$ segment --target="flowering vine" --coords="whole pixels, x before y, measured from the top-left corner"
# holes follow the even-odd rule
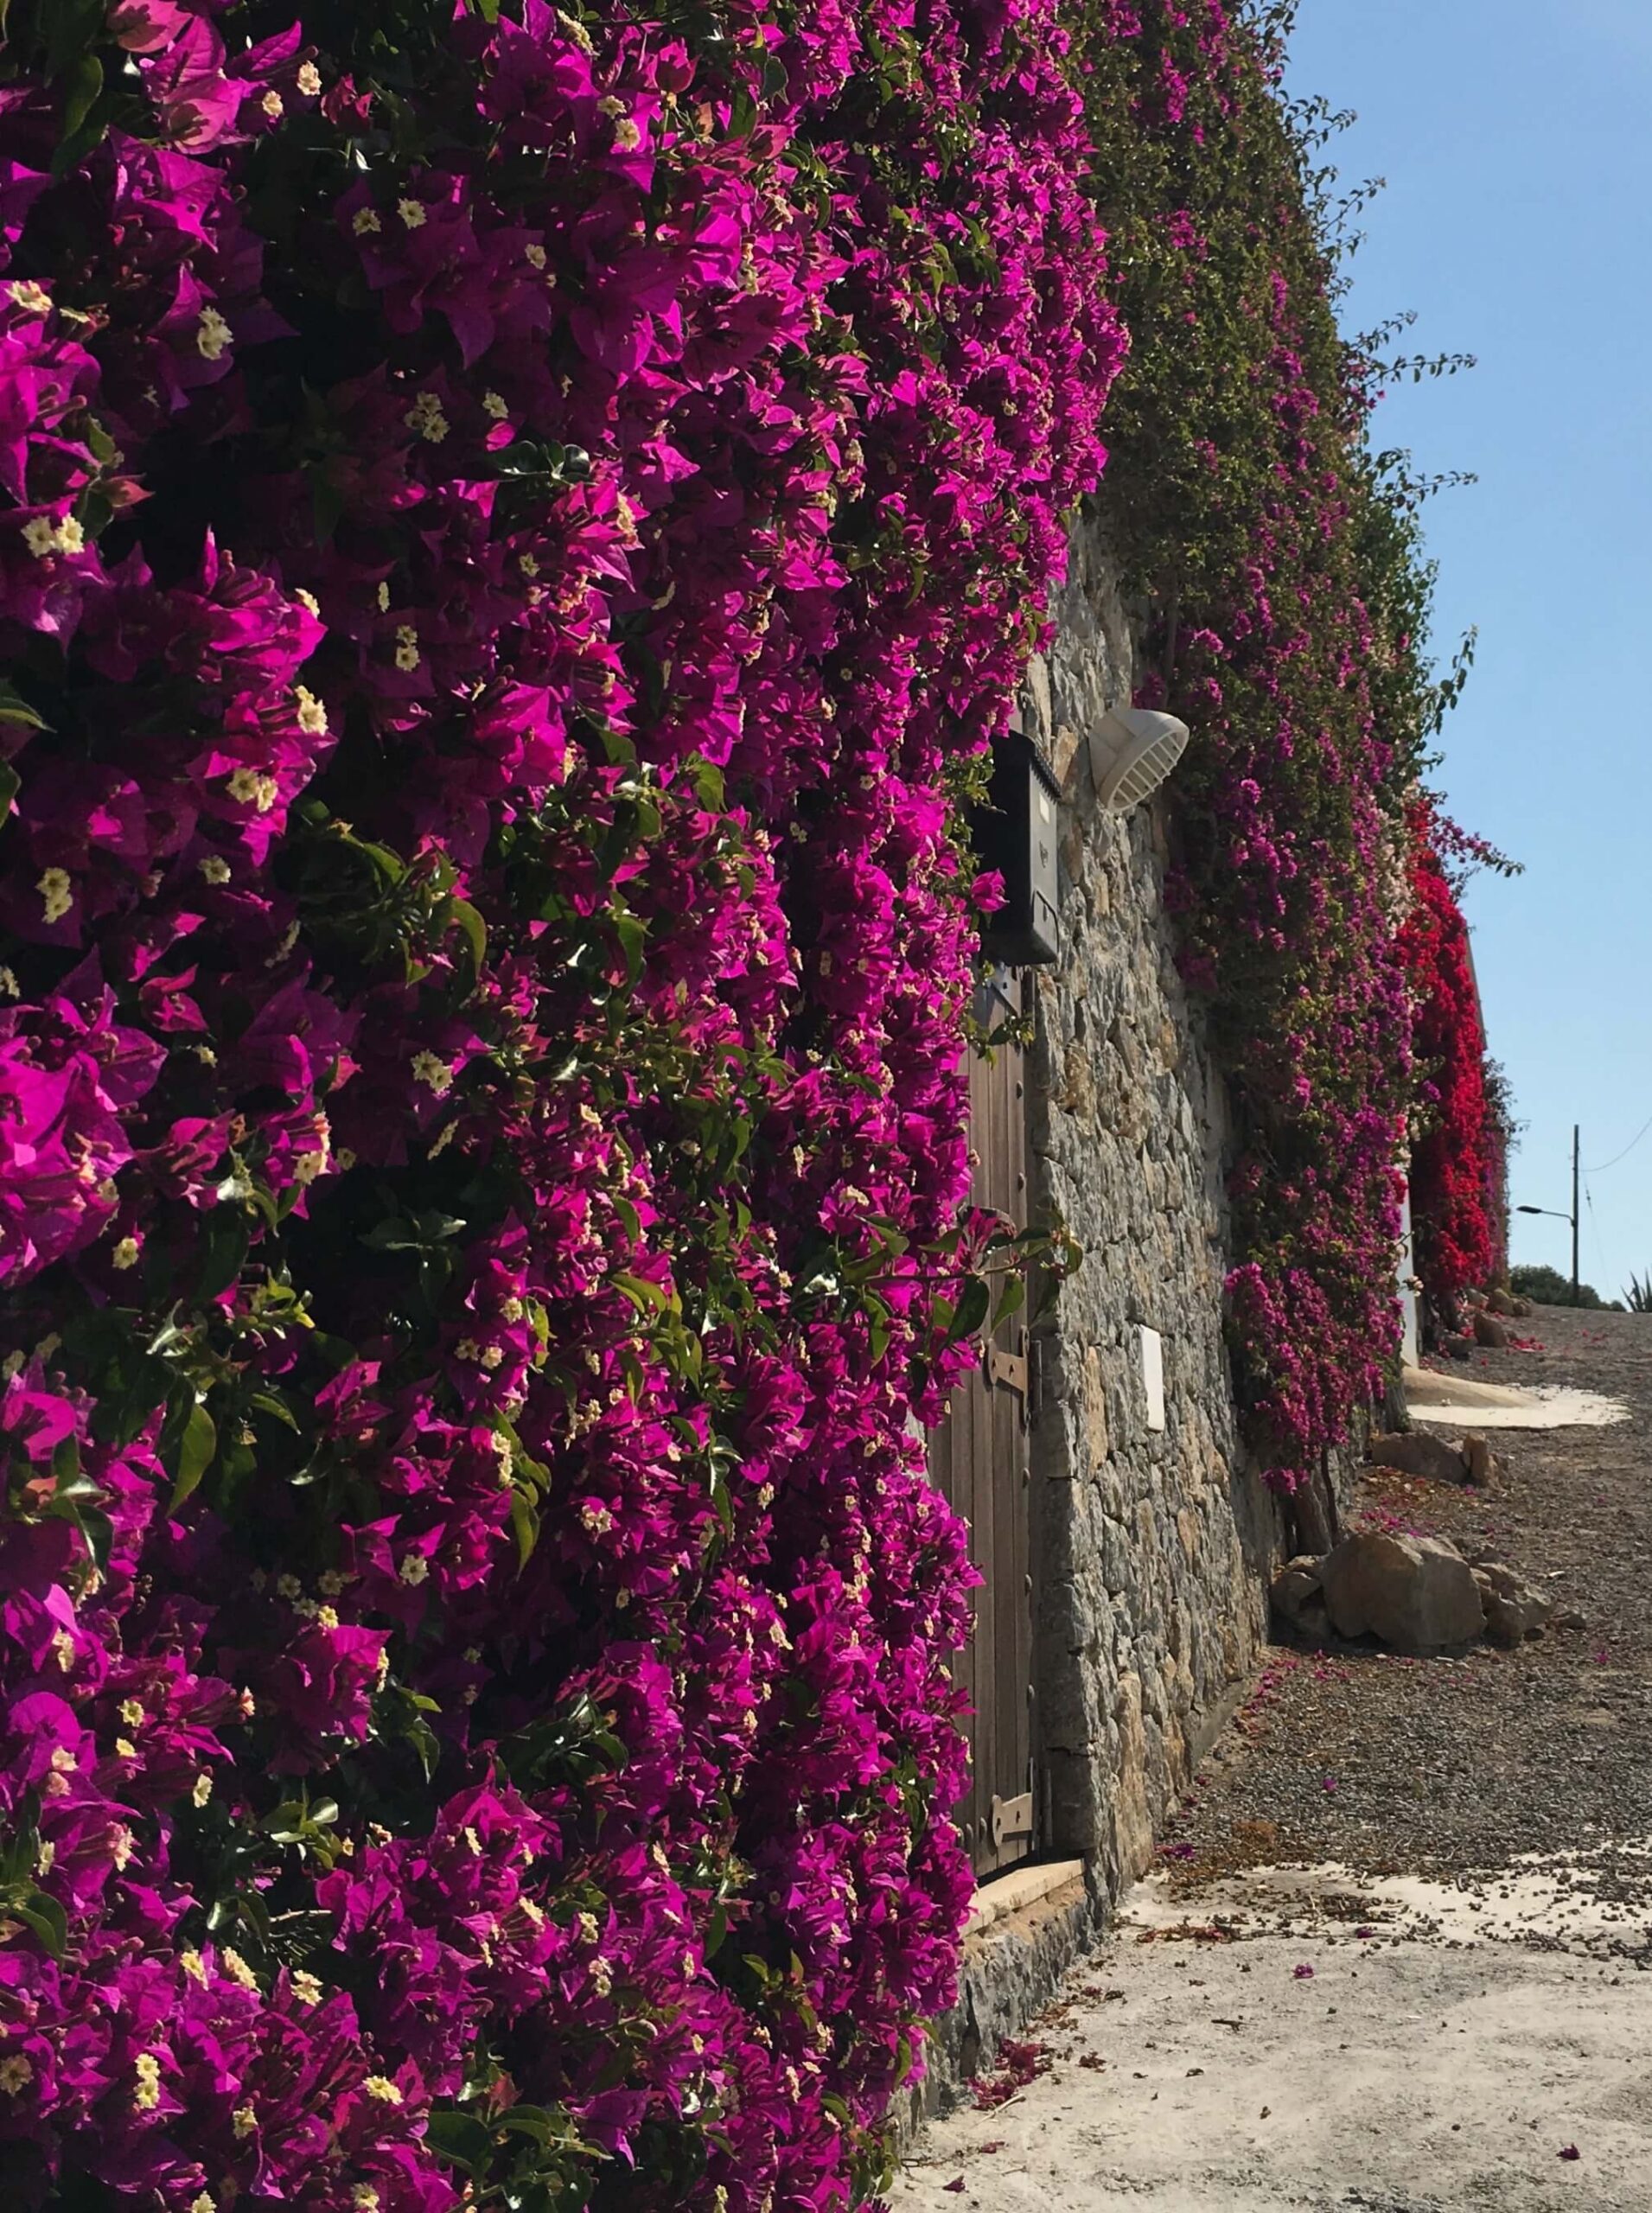
[[[297,24],[271,0],[11,0],[0,56],[0,1292],[15,1345],[0,1398],[0,2151],[16,2203],[436,2213],[463,2202],[756,2213],[863,2203],[885,2169],[884,2114],[953,1983],[971,1875],[948,1816],[965,1781],[948,1656],[966,1634],[965,1537],[923,1468],[974,1307],[958,1285],[994,1233],[971,1214],[961,1060],[979,906],[956,828],[1038,635],[1116,376],[1116,507],[1159,600],[1164,688],[1196,711],[1172,890],[1245,1113],[1231,1309],[1253,1433],[1287,1482],[1342,1431],[1389,1342],[1396,1143],[1408,1094],[1409,1003],[1383,883],[1425,695],[1415,550],[1382,496],[1264,43],[1220,9],[926,0],[560,13],[539,0],[316,0]]]
[[[4,54],[0,743],[10,816],[0,835],[0,1288],[16,1336],[2,1402],[0,2140],[12,2202],[437,2212],[474,2195],[523,2207],[829,2208],[876,2186],[886,2106],[951,1990],[970,1871],[948,1818],[964,1770],[946,1659],[965,1636],[963,1533],[927,1483],[921,1437],[960,1362],[955,1277],[990,1226],[967,1221],[962,1038],[975,927],[952,803],[1006,709],[1064,552],[1064,513],[1100,470],[1096,418],[1124,347],[1081,179],[1082,124],[1049,0],[987,11],[904,0],[818,9],[788,28],[742,0],[679,32],[600,11],[320,0],[305,19],[221,0],[13,0]]]
[[[1451,851],[1451,831],[1429,802],[1419,801],[1411,811],[1410,910],[1400,935],[1400,947],[1413,1002],[1413,1045],[1421,1086],[1418,1126],[1412,1145],[1410,1179],[1419,1274],[1433,1310],[1449,1315],[1463,1291],[1493,1281],[1506,1267],[1506,1221],[1502,1202],[1506,1172],[1506,1136],[1502,1110],[1487,1058],[1486,1037],[1466,925],[1442,850]]]
[[[1181,924],[1183,974],[1201,1000],[1235,1101],[1228,1332],[1247,1438],[1265,1471],[1288,1491],[1314,1474],[1375,1396],[1396,1345],[1400,1158],[1413,1097],[1411,1011],[1397,930],[1405,903],[1406,794],[1457,679],[1432,679],[1425,656],[1430,573],[1419,552],[1414,499],[1366,436],[1379,373],[1336,325],[1335,216],[1314,165],[1314,118],[1290,108],[1278,89],[1289,4],[1232,12],[1215,0],[1119,0],[1086,49],[1095,182],[1133,348],[1109,411],[1108,495],[1127,558],[1152,607],[1146,701],[1175,705],[1197,733],[1169,792],[1174,848],[1168,896]]]

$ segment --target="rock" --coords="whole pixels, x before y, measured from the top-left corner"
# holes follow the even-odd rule
[[[1441,1349],[1445,1356],[1459,1361],[1469,1361],[1476,1350],[1476,1340],[1470,1336],[1448,1335],[1441,1341]]]
[[[1278,1846],[1279,1836],[1279,1827],[1274,1821],[1260,1818],[1249,1818],[1234,1821],[1233,1834],[1236,1841],[1249,1849],[1271,1852]]]
[[[1511,1304],[1511,1311],[1514,1317],[1520,1319],[1528,1318],[1534,1311],[1532,1302],[1523,1298],[1515,1298]]]
[[[1320,1572],[1330,1624],[1349,1639],[1372,1633],[1397,1650],[1425,1655],[1470,1643],[1484,1630],[1484,1613],[1480,1590],[1470,1566],[1452,1547],[1438,1540],[1362,1530],[1345,1538],[1325,1559]]]
[[[1514,1317],[1519,1311],[1517,1303],[1511,1293],[1500,1288],[1494,1288],[1488,1295],[1486,1301],[1487,1310],[1495,1316],[1507,1317]]]
[[[1415,1476],[1446,1483],[1462,1483],[1466,1468],[1461,1451],[1427,1432],[1404,1432],[1374,1436],[1368,1446],[1368,1457],[1372,1464]]]
[[[1476,1311],[1473,1318],[1472,1335],[1477,1344],[1489,1349],[1507,1349],[1511,1342],[1511,1333],[1505,1323],[1489,1312],[1483,1310]]]
[[[1472,1434],[1464,1438],[1460,1450],[1468,1483],[1477,1488],[1489,1488],[1500,1465],[1495,1459],[1486,1438],[1483,1435]]]
[[[1334,1632],[1327,1606],[1322,1591],[1314,1594],[1304,1603],[1293,1624],[1297,1636],[1310,1647],[1321,1649],[1333,1642]]]
[[[1470,1570],[1480,1593],[1488,1633],[1494,1642],[1507,1648],[1515,1647],[1546,1624],[1553,1611],[1549,1598],[1503,1562],[1488,1561]]]
[[[1553,1627],[1572,1631],[1585,1630],[1589,1626],[1588,1618],[1583,1612],[1574,1609],[1568,1609],[1555,1613],[1553,1617]]]
[[[1269,1593],[1274,1612],[1292,1625],[1298,1624],[1304,1610],[1317,1600],[1319,1612],[1324,1610],[1321,1597],[1321,1560],[1305,1553],[1292,1559],[1274,1578]]]

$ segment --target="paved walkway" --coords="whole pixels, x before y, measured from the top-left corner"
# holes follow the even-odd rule
[[[1415,1663],[1353,1650],[1325,1656],[1281,1650],[1190,1796],[1155,1874],[1125,1902],[1116,1931],[985,2091],[989,2101],[932,2129],[892,2195],[896,2213],[1107,2213],[1125,2208],[1183,2213],[1652,2213],[1652,1318],[1540,1312],[1530,1328],[1544,1349],[1490,1355],[1472,1372],[1480,1381],[1561,1385],[1625,1399],[1632,1419],[1617,1428],[1499,1435],[1510,1474],[1490,1497],[1383,1476],[1368,1483],[1360,1512],[1375,1521],[1496,1545],[1516,1567],[1551,1584],[1560,1612],[1581,1618],[1518,1653]]]

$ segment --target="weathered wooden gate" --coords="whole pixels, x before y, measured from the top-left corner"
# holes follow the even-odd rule
[[[1030,1340],[1025,1311],[1007,1319],[983,1344],[981,1363],[956,1391],[947,1421],[931,1440],[933,1480],[971,1527],[970,1553],[984,1580],[973,1593],[974,1633],[954,1672],[975,1711],[968,1725],[974,1782],[957,1815],[979,1877],[1000,1872],[1029,1856],[1036,1846],[1033,1763],[1032,1586],[1030,1515]],[[1027,1227],[1028,1159],[1024,1056],[1019,1045],[1005,1043],[991,1063],[976,1055],[971,1073],[971,1145],[978,1161],[973,1177],[973,1201]],[[978,1015],[1019,1016],[1024,982],[1016,980],[978,997]]]

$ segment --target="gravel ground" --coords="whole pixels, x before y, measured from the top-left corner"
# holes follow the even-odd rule
[[[894,2191],[895,2213],[1652,2213],[1652,1321],[1541,1309],[1528,1324],[1541,1348],[1484,1355],[1469,1370],[1478,1381],[1572,1386],[1623,1400],[1632,1418],[1616,1428],[1504,1433],[1493,1442],[1508,1472],[1488,1494],[1373,1472],[1355,1517],[1488,1545],[1585,1620],[1510,1653],[1416,1662],[1351,1646],[1324,1653],[1275,1648],[1254,1695],[1197,1777],[1152,1875],[1123,1901],[1114,1931],[968,2108],[928,2133]]]
[[[1529,1330],[1543,1349],[1482,1354],[1467,1371],[1481,1381],[1572,1386],[1623,1399],[1632,1419],[1611,1429],[1501,1432],[1491,1441],[1508,1472],[1488,1494],[1371,1470],[1363,1485],[1355,1519],[1496,1548],[1510,1565],[1552,1592],[1558,1612],[1581,1614],[1585,1628],[1553,1629],[1512,1655],[1483,1646],[1465,1658],[1415,1661],[1348,1647],[1328,1655],[1277,1649],[1256,1694],[1196,1785],[1170,1838],[1195,1882],[1237,1862],[1335,1859],[1371,1872],[1411,1871],[1446,1877],[1586,1844],[1598,1853],[1652,1836],[1652,1317],[1539,1309]],[[1625,1863],[1624,1881],[1643,1895],[1648,1869],[1636,1859]]]

